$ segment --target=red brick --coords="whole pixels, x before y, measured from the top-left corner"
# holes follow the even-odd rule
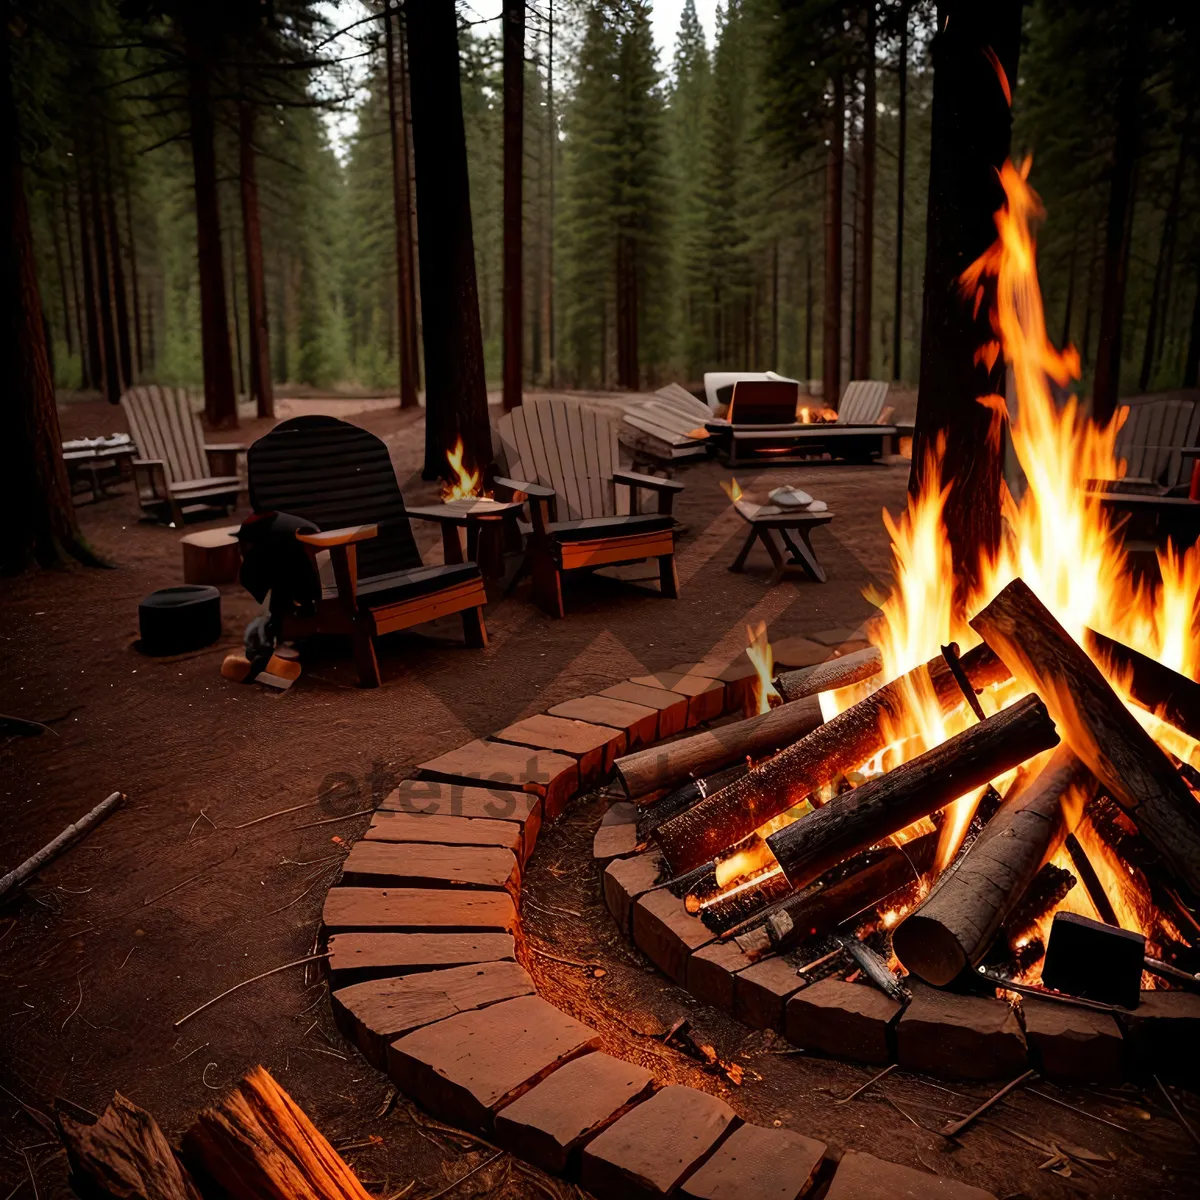
[[[1109,1014],[1054,1002],[1025,997],[1022,1002],[1026,1038],[1043,1073],[1050,1077],[1081,1083],[1111,1083],[1121,1081],[1123,1042],[1118,1022]]]
[[[629,682],[642,686],[661,688],[689,697],[687,725],[691,727],[720,716],[725,709],[725,685],[721,680],[701,675],[667,671],[644,676],[634,677]]]
[[[667,1196],[712,1149],[738,1118],[731,1108],[716,1097],[684,1086],[668,1086],[615,1122],[583,1148],[581,1185],[600,1200],[625,1200]]]
[[[533,848],[541,825],[542,799],[536,793],[495,788],[485,788],[438,782],[433,780],[405,780],[381,802],[380,811],[396,811],[408,814],[463,817],[477,819],[500,820],[518,824],[522,830],[523,858],[527,859]]]
[[[669,889],[664,888],[642,895],[634,905],[632,924],[634,942],[658,968],[681,986],[686,983],[687,963],[691,953],[712,941],[715,936],[698,917],[687,912],[683,900],[674,896]]]
[[[344,863],[342,879],[346,886],[505,889],[515,894],[519,886],[519,869],[516,857],[510,850],[492,846],[448,846],[363,840],[354,845]]]
[[[995,1200],[994,1194],[976,1187],[877,1158],[869,1154],[847,1151],[843,1157],[824,1200]]]
[[[773,957],[763,959],[738,974],[735,985],[735,1016],[753,1028],[782,1030],[785,1006],[789,998],[805,984],[804,979],[797,975],[795,967],[782,958]]]
[[[991,1079],[1018,1074],[1028,1066],[1026,1043],[1015,1014],[1006,1002],[987,997],[960,995],[936,990],[913,982],[913,1000],[901,1017],[897,1029],[897,1050],[900,1064],[909,1069],[964,1079]]]
[[[493,734],[495,740],[564,753],[578,760],[581,786],[590,786],[610,773],[614,759],[625,752],[626,739],[624,733],[606,726],[545,714],[539,714],[517,722]]]
[[[691,1200],[797,1200],[808,1192],[826,1150],[826,1144],[782,1128],[767,1128],[745,1123],[723,1141],[712,1156],[683,1185],[680,1195]]]
[[[438,933],[349,932],[330,937],[328,966],[338,985],[372,977],[400,975],[440,967],[450,967],[482,962],[515,960],[514,937],[507,933]]]
[[[512,932],[518,920],[512,897],[503,891],[335,887],[327,895],[323,912],[323,921],[327,931],[360,930],[427,931],[436,930],[474,932],[485,931]]]
[[[889,1046],[889,1032],[901,1010],[901,1005],[870,986],[851,984],[831,977],[802,989],[788,1000],[785,1017],[785,1032],[788,1040],[797,1046],[837,1057],[865,1063],[887,1063],[893,1060]]]
[[[682,731],[687,726],[688,706],[687,697],[663,688],[646,686],[630,682],[622,682],[603,690],[599,695],[612,699],[626,701],[657,710],[659,715],[658,738],[662,739]]]
[[[423,1026],[463,1012],[534,993],[533,981],[516,962],[494,962],[464,966],[354,984],[333,992],[333,1007],[339,1025],[348,1038],[355,1042],[371,1062],[381,1069],[385,1068],[387,1045],[398,1037]]]
[[[620,928],[627,936],[631,933],[633,907],[638,898],[655,885],[663,867],[663,860],[657,852],[650,852],[613,861],[606,869],[603,878],[603,891],[606,904]]]
[[[495,1114],[564,1063],[597,1046],[599,1039],[595,1032],[536,996],[526,996],[455,1016],[423,1028],[394,1042],[388,1050],[388,1072],[397,1087],[439,1118],[462,1127],[490,1131]]]
[[[650,1094],[654,1080],[649,1071],[600,1052],[586,1054],[565,1064],[496,1115],[495,1127],[496,1143],[547,1172],[562,1173],[576,1150],[633,1105]]]
[[[552,820],[558,816],[578,787],[578,765],[571,756],[509,745],[504,743],[476,740],[419,765],[422,775],[446,781],[484,781],[493,783],[501,788],[533,792],[544,797],[544,818]]]
[[[714,941],[694,952],[688,960],[686,971],[686,988],[699,1003],[711,1005],[733,1013],[735,1000],[735,974],[751,965],[752,960],[746,956],[733,940],[723,942]]]
[[[509,850],[519,858],[523,858],[523,839],[521,826],[516,822],[391,811],[376,811],[364,840],[394,843],[424,843],[463,846],[491,846]]]
[[[621,730],[625,733],[628,751],[657,739],[658,727],[658,709],[644,705],[597,695],[591,695],[570,700],[548,709],[548,715],[570,719],[580,720]]]

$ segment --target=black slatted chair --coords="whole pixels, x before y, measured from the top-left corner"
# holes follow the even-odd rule
[[[472,562],[427,567],[422,562],[386,444],[366,430],[328,416],[303,416],[284,421],[250,447],[247,457],[250,501],[255,513],[282,512],[305,518],[318,526],[319,534],[296,534],[314,556],[323,549],[330,552],[336,585],[324,588],[314,616],[295,615],[285,620],[283,635],[292,638],[327,632],[351,636],[361,686],[378,686],[380,681],[373,638],[461,611],[466,644],[479,649],[488,643],[482,610],[487,598],[478,565]]]

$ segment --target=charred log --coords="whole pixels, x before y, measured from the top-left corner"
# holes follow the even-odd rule
[[[1053,855],[1080,817],[1086,793],[1093,793],[1097,785],[1085,766],[1065,745],[1056,752],[1047,766],[1030,784],[1011,795],[985,828],[969,851],[944,873],[926,899],[893,933],[893,947],[905,968],[935,986],[947,986],[964,968],[981,963],[1000,927],[1024,895],[1043,864]]]
[[[962,701],[962,694],[941,655],[920,669],[888,684],[818,728],[773,758],[750,771],[744,778],[661,826],[654,836],[669,864],[677,874],[713,858],[716,854],[750,834],[764,822],[794,806],[818,788],[866,761],[890,741],[887,725],[897,725],[905,710],[909,687],[918,686],[924,672],[944,712],[951,713]],[[980,646],[963,656],[962,662],[974,686],[983,687],[1007,678],[1010,672],[987,647]]]
[[[1037,696],[1027,696],[1016,704],[891,771],[835,798],[818,810],[771,835],[766,842],[794,887],[803,887],[843,859],[881,841],[1055,744],[1060,740],[1044,704]]]
[[[1200,894],[1200,807],[1163,752],[1116,695],[1099,670],[1022,580],[1016,579],[970,622],[1015,673],[1040,692],[1059,726],[1063,737],[1107,790],[1125,808],[1177,878],[1194,894]]]
[[[638,842],[646,842],[658,827],[718,791],[732,784],[749,770],[749,763],[739,762],[714,774],[688,781],[654,802],[639,820],[638,833]]]

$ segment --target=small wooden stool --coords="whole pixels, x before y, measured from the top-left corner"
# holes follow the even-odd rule
[[[737,510],[750,527],[747,539],[729,570],[740,573],[755,540],[761,540],[775,568],[768,586],[778,585],[788,568],[799,567],[816,582],[826,582],[826,572],[817,557],[810,540],[812,528],[832,522],[834,514],[828,511],[811,513],[806,510],[784,511],[774,505],[758,505],[740,499],[734,503]],[[777,533],[783,543],[782,551],[774,539]]]
[[[184,581],[189,584],[219,585],[237,582],[242,561],[237,536],[238,525],[189,533],[181,538]]]

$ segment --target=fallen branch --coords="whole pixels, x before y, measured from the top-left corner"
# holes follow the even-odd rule
[[[13,870],[0,879],[0,903],[22,886],[43,867],[52,861],[88,833],[114,811],[126,798],[121,792],[114,792],[78,821],[68,826],[48,844]]]
[[[1027,1071],[1006,1085],[973,1111],[962,1118],[946,1126],[938,1132],[945,1137],[951,1137],[955,1136],[968,1126],[976,1119],[997,1103],[1005,1096],[1032,1078],[1036,1077],[1037,1072],[1031,1069]]]
[[[287,969],[329,957],[330,951],[325,951],[307,956],[268,970],[250,978],[242,981],[202,1004],[175,1022],[173,1027],[178,1028],[193,1017],[232,993],[249,984]]]
[[[880,1080],[884,1078],[898,1067],[899,1063],[892,1063],[859,1087],[846,1097],[835,1101],[835,1105],[842,1105],[848,1103],[856,1098]]]

